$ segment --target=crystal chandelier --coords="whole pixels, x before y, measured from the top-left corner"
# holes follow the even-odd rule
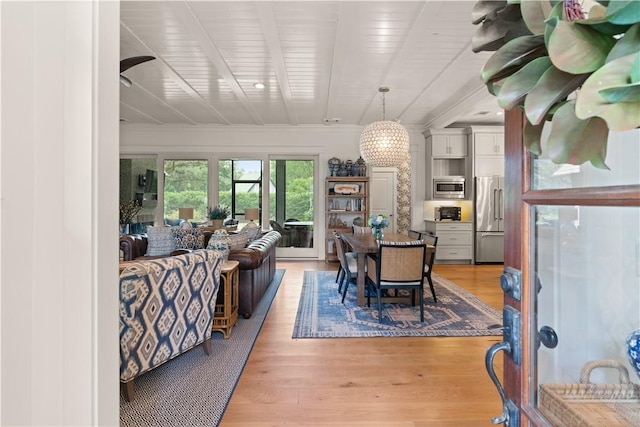
[[[362,157],[369,165],[385,167],[394,166],[398,166],[405,160],[409,150],[409,136],[407,130],[397,122],[385,120],[385,93],[390,90],[384,86],[378,89],[382,94],[383,120],[374,122],[365,127],[360,137],[360,152]]]

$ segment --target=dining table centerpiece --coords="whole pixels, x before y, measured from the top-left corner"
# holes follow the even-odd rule
[[[371,228],[373,237],[377,240],[381,240],[384,236],[384,228],[388,227],[390,223],[389,217],[385,215],[381,214],[372,214],[368,220],[368,224]]]

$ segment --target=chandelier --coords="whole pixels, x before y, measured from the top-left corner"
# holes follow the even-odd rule
[[[397,122],[385,120],[385,95],[390,89],[382,86],[378,91],[382,93],[383,120],[374,122],[365,127],[361,135],[359,144],[361,156],[369,165],[385,167],[394,166],[399,166],[406,158],[409,151],[409,136],[407,130]]]

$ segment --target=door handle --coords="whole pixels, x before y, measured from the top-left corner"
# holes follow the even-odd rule
[[[496,220],[498,219],[497,214],[498,216],[498,212],[499,206],[496,206],[497,199],[498,199],[497,195],[498,191],[499,190],[495,189],[493,191],[493,212],[494,210],[493,216],[494,218],[492,219]]]
[[[499,329],[503,329],[503,341],[490,346],[485,355],[485,367],[492,381],[497,389],[503,404],[503,410],[500,415],[491,419],[493,424],[499,424],[503,423],[507,426],[519,427],[520,423],[518,407],[514,404],[512,400],[507,398],[502,385],[497,377],[494,367],[494,360],[497,353],[504,350],[518,366],[521,362],[521,336],[520,332],[521,324],[521,319],[519,311],[510,306],[504,306],[503,311],[503,318],[504,326]]]
[[[558,338],[557,334],[554,329],[548,326],[542,326],[537,334],[538,348],[541,342],[545,347],[552,349],[558,345]]]
[[[504,218],[504,208],[503,191],[501,188],[499,191],[499,196],[498,200],[499,206],[499,212],[500,218],[498,219],[503,220]]]

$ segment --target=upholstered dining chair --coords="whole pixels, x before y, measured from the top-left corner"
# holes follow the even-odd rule
[[[343,261],[340,257],[338,252],[337,246],[342,243],[341,239],[338,233],[334,229],[333,234],[334,243],[336,250],[336,256],[339,262],[338,270],[336,276],[335,282],[339,285],[338,292],[341,293],[342,282],[345,272],[343,265]]]
[[[408,237],[415,240],[421,240],[421,232],[414,230],[409,230],[408,233]]]
[[[344,244],[339,234],[334,232],[334,240],[336,248],[336,252],[341,265],[341,269],[343,270],[343,274],[339,284],[338,292],[342,291],[342,300],[343,304],[348,288],[350,282],[355,282],[358,273],[357,260],[357,254],[345,251]],[[340,275],[339,271],[338,275]]]
[[[415,305],[415,291],[419,292],[420,316],[420,321],[424,323],[424,269],[426,253],[426,245],[422,240],[406,242],[396,242],[380,241],[378,254],[369,254],[367,258],[367,264],[366,283],[368,291],[367,300],[367,306],[370,307],[371,294],[376,293],[378,306],[378,320],[382,324],[382,307],[381,298],[383,290],[392,289],[404,289],[411,290],[411,302]]]
[[[372,229],[371,227],[363,226],[353,225],[353,233],[356,234],[372,234]]]
[[[426,245],[430,245],[434,246],[434,250],[427,250],[427,256],[426,261],[424,267],[424,275],[427,279],[434,301],[437,302],[437,300],[433,282],[431,274],[435,258],[436,251],[435,247],[437,246],[438,236],[426,232],[421,234],[421,239]]]

